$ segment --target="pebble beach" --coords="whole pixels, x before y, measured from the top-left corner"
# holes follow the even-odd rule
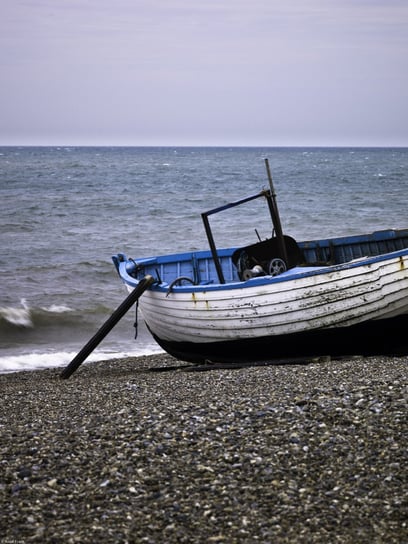
[[[335,360],[323,357],[304,364],[266,365],[231,368],[191,367],[165,354],[84,364],[67,380],[60,380],[61,368],[0,375],[0,544],[51,543],[293,543],[408,543],[408,491],[407,357],[357,357]]]

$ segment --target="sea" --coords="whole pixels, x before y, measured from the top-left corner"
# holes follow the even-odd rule
[[[0,373],[66,366],[128,294],[112,263],[111,256],[121,252],[134,258],[209,248],[200,214],[270,187],[264,160],[269,161],[283,231],[299,241],[364,233],[391,228],[407,228],[408,148],[145,147],[0,147]],[[271,226],[263,198],[209,217],[217,248],[245,245],[271,235]],[[150,336],[139,315],[136,339],[135,310],[131,309],[86,361],[159,353],[161,349]]]

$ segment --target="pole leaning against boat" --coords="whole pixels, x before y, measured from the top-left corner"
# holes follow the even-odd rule
[[[70,377],[85,360],[126,313],[135,303],[146,290],[154,283],[155,279],[151,275],[146,275],[138,284],[137,286],[106,321],[97,332],[80,351],[62,372],[60,376],[62,379],[66,379]]]

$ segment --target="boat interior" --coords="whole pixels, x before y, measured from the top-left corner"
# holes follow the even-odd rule
[[[408,250],[408,229],[398,230],[391,229],[370,234],[321,240],[297,242],[289,236],[284,236],[286,251],[286,261],[276,237],[239,248],[221,249],[217,250],[218,265],[222,273],[222,282],[211,251],[200,251],[146,258],[138,260],[128,259],[122,253],[112,258],[118,270],[121,264],[125,267],[125,274],[133,278],[140,279],[147,274],[153,275],[160,284],[193,286],[246,281],[255,277],[266,276],[282,276],[350,262],[370,257],[374,257],[402,250]]]
[[[276,202],[272,181],[267,162],[267,168],[270,180],[271,190],[263,190],[258,193],[218,207],[201,214],[210,249],[206,251],[193,252],[141,259],[136,262],[122,254],[113,257],[114,264],[124,280],[141,279],[147,274],[152,275],[158,284],[168,284],[170,290],[177,286],[184,286],[234,283],[241,282],[264,276],[279,276],[279,280],[298,273],[303,273],[330,266],[341,265],[353,261],[383,255],[402,250],[408,250],[408,229],[378,231],[371,234],[319,240],[297,242],[294,238],[283,234]],[[214,240],[209,220],[212,215],[259,198],[265,198],[269,209],[273,227],[273,234],[271,238],[238,248],[217,249]]]

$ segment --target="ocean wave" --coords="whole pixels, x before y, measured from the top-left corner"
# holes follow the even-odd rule
[[[20,306],[6,306],[0,307],[0,330],[13,328],[20,329],[31,329],[37,327],[56,326],[73,325],[75,322],[82,323],[86,321],[93,323],[95,318],[99,320],[98,316],[105,315],[108,317],[114,310],[102,304],[95,305],[94,307],[80,310],[76,309],[64,304],[51,304],[50,306],[30,307],[25,299],[20,299]]]
[[[0,317],[9,324],[14,326],[26,328],[33,327],[33,322],[32,322],[30,309],[27,304],[25,299],[20,299],[21,307],[0,307]]]
[[[33,328],[40,321],[44,324],[48,316],[50,323],[55,324],[55,314],[63,314],[74,313],[75,310],[65,305],[52,304],[48,307],[30,308],[25,298],[20,299],[20,306],[6,306],[0,307],[0,330],[5,327],[28,328]]]
[[[112,313],[112,309],[101,306],[96,306],[86,311],[75,309],[63,304],[54,304],[42,307],[30,308],[26,301],[22,299],[20,305],[13,308],[7,307],[0,308],[0,372],[17,371],[21,369],[42,368],[55,365],[59,359],[65,364],[93,336]],[[98,360],[105,358],[126,356],[130,354],[139,355],[156,352],[159,348],[149,333],[142,319],[139,319],[137,340],[135,342],[134,315],[133,311],[128,313],[103,340],[102,348],[105,355],[93,355],[91,360]],[[67,354],[63,357],[51,355],[55,352]]]
[[[41,310],[48,313],[54,313],[58,314],[71,312],[75,311],[73,309],[65,305],[59,305],[53,304],[49,307],[41,307]]]
[[[65,367],[76,356],[77,352],[63,351],[54,351],[56,352],[34,353],[30,353],[18,355],[12,355],[0,357],[0,374],[15,372],[39,370],[49,368],[54,368]],[[97,350],[88,356],[84,364],[101,361],[131,357],[137,357],[164,352],[157,346],[144,346],[135,351],[115,351]]]

